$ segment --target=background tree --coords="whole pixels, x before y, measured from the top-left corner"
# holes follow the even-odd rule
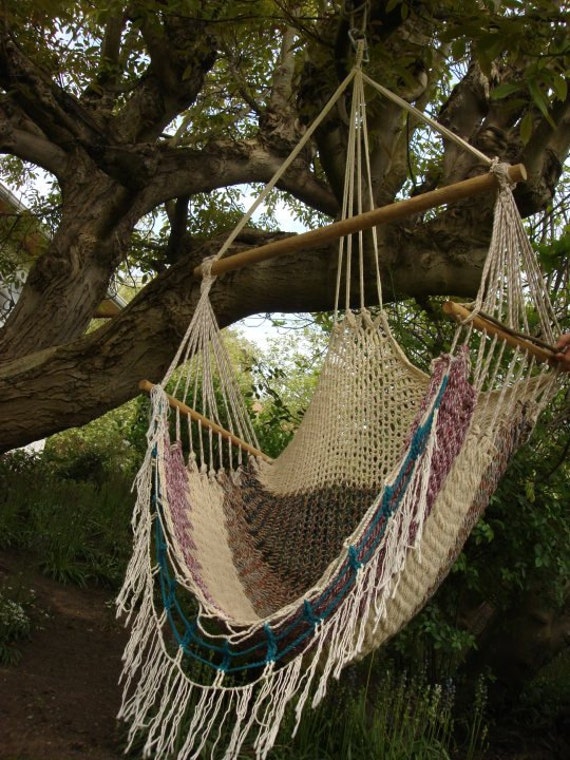
[[[566,30],[567,5],[557,0],[508,1],[394,0],[374,2],[199,0],[110,0],[102,10],[84,0],[4,0],[0,12],[0,142],[6,179],[14,186],[42,170],[52,184],[38,199],[52,230],[52,239],[32,267],[18,303],[0,333],[0,451],[89,420],[135,396],[140,377],[159,380],[192,313],[199,286],[191,270],[212,250],[235,214],[235,187],[268,180],[353,63],[352,30],[362,26],[366,8],[367,72],[491,156],[526,164],[530,179],[517,193],[524,215],[550,208],[570,143],[570,101],[567,88],[569,45]],[[476,290],[489,233],[490,197],[379,230],[385,288],[388,298],[413,297],[421,301],[441,293],[469,296]],[[371,92],[370,115],[375,202],[391,202],[405,188],[417,193],[485,170],[450,142],[428,144],[418,123]],[[334,263],[324,250],[305,256],[295,255],[220,277],[211,295],[221,326],[256,312],[324,310],[331,307]],[[341,103],[317,132],[313,146],[291,166],[278,187],[293,215],[338,214],[347,134],[345,104]],[[116,273],[133,266],[145,272],[146,286],[119,317],[88,335],[85,330]],[[242,249],[265,241],[279,231],[251,228],[235,244]]]

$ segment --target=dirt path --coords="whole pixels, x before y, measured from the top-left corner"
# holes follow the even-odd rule
[[[31,640],[20,645],[22,660],[14,666],[0,668],[0,760],[124,760],[123,726],[115,720],[121,696],[118,680],[121,669],[121,655],[127,639],[125,632],[115,620],[111,592],[96,588],[82,589],[69,585],[63,586],[49,580],[26,565],[21,557],[0,551],[0,587],[5,583],[35,590],[36,617],[41,621],[41,629],[34,631]],[[486,760],[560,760],[570,755],[556,750],[557,740],[547,749],[542,742],[534,742],[534,749],[522,750],[526,742],[520,740],[517,750],[489,751]],[[138,755],[134,752],[128,758],[138,760]]]
[[[19,583],[35,590],[37,609],[45,614],[40,615],[42,630],[34,631],[31,640],[21,644],[22,660],[14,666],[0,667],[0,760],[75,760],[82,757],[91,760],[117,760],[123,757],[120,739],[121,728],[115,720],[120,701],[120,689],[117,683],[121,667],[121,654],[127,637],[114,619],[114,611],[109,605],[111,592],[95,588],[85,589],[59,585],[23,567],[18,558],[0,552],[0,581]]]

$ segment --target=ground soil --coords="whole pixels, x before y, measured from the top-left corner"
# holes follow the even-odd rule
[[[121,694],[118,681],[121,670],[121,655],[127,639],[125,632],[115,619],[111,591],[95,587],[85,588],[59,584],[44,577],[21,556],[0,551],[0,584],[16,584],[26,591],[34,588],[33,614],[35,626],[30,640],[19,645],[22,656],[17,664],[0,667],[0,760],[124,760],[124,726],[116,720]],[[538,741],[538,737],[523,737],[519,729],[504,746],[500,741],[484,760],[560,760],[570,756],[561,748],[561,736]],[[136,752],[128,756],[133,760],[138,757]]]
[[[29,588],[34,590],[33,616],[35,627],[30,640],[18,646],[22,656],[18,663],[7,667],[0,666],[0,760],[117,760],[124,757],[121,736],[122,729],[115,719],[120,703],[120,689],[118,682],[121,669],[121,655],[126,639],[125,631],[114,620],[111,591],[98,588],[83,589],[53,582],[27,567],[21,557],[0,552],[0,582],[20,584],[26,594]]]

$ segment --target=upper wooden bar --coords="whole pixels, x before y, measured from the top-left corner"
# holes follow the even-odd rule
[[[456,202],[462,199],[498,188],[498,179],[494,173],[489,172],[478,176],[356,215],[317,229],[275,241],[259,247],[223,258],[213,263],[211,270],[212,275],[218,275],[282,255],[316,248],[350,234],[368,229],[381,224],[390,223],[420,212],[442,205]],[[508,168],[508,175],[512,182],[526,181],[527,175],[524,165],[518,164]],[[203,276],[202,264],[194,268],[194,276],[199,277]]]

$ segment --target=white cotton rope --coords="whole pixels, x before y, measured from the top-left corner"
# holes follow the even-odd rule
[[[374,208],[372,176],[370,161],[370,146],[367,125],[366,106],[361,67],[356,67],[353,84],[344,184],[341,216],[342,220],[351,217],[354,213],[361,214],[366,210]],[[340,239],[339,244],[337,272],[334,307],[334,319],[338,320],[340,305],[340,292],[343,273],[345,278],[344,299],[344,312],[349,311],[351,304],[352,283],[353,235]],[[365,308],[364,230],[358,230],[358,290],[361,310]],[[382,309],[383,301],[379,261],[378,233],[375,226],[371,230],[373,259],[375,268],[376,283],[378,302]],[[366,189],[367,198],[363,197]]]
[[[406,111],[412,114],[421,121],[435,130],[447,139],[453,142],[463,149],[469,152],[485,164],[490,166],[493,160],[477,149],[458,135],[442,125],[415,107],[407,101],[372,79],[363,73],[363,80],[388,99]]]

